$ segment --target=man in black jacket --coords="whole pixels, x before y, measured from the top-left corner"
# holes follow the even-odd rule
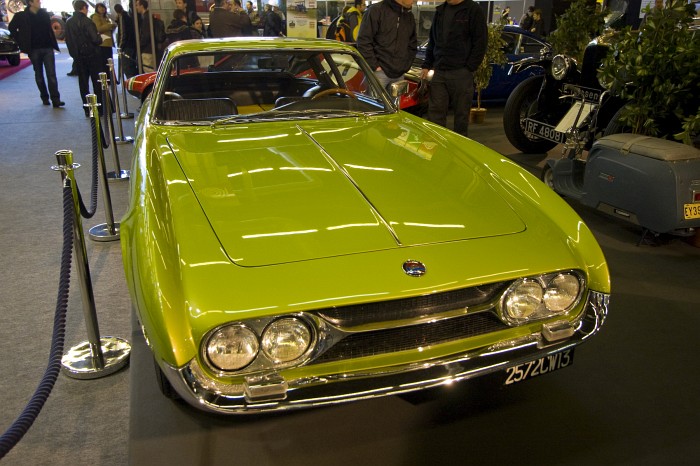
[[[386,87],[391,83],[402,79],[404,74],[410,69],[416,54],[417,48],[416,26],[414,17],[411,11],[413,0],[384,0],[380,3],[371,5],[364,13],[357,38],[356,47],[374,71],[381,84]]]
[[[473,74],[484,58],[487,46],[488,32],[485,16],[480,6],[471,0],[448,0],[437,8],[431,27],[421,78],[426,79],[430,69],[434,71],[430,86],[428,120],[445,127],[448,109],[451,104],[454,111],[454,131],[467,137],[470,110],[474,91]]]
[[[93,92],[97,97],[98,103],[102,104],[102,87],[99,81],[99,74],[102,69],[102,62],[99,47],[102,41],[95,24],[87,15],[88,9],[87,3],[83,0],[75,0],[73,6],[75,11],[66,23],[65,40],[69,53],[77,65],[79,87],[83,104],[87,104],[86,96],[90,94],[89,81],[92,81]],[[85,108],[85,114],[89,117],[89,109]],[[102,114],[102,109],[100,105],[100,114]]]
[[[12,35],[18,43],[20,50],[28,55],[33,66],[35,74],[35,80],[40,93],[41,100],[44,105],[49,105],[49,98],[51,99],[54,109],[66,105],[60,99],[55,68],[54,50],[60,51],[51,24],[51,19],[45,9],[41,8],[41,0],[28,0],[26,9],[14,15],[8,27]],[[44,69],[46,73],[46,81],[44,77]]]

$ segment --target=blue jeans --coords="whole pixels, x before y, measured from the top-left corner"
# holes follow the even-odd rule
[[[467,137],[470,110],[474,91],[473,74],[466,68],[454,70],[435,70],[430,85],[429,109],[427,119],[446,128],[448,110],[451,105],[454,110],[454,132]]]
[[[60,101],[60,96],[58,88],[55,65],[54,49],[50,48],[32,49],[29,57],[35,73],[35,79],[42,101],[46,102],[50,99],[55,103]],[[46,72],[46,82],[44,78],[44,68]],[[47,82],[48,80],[48,91],[47,88]]]

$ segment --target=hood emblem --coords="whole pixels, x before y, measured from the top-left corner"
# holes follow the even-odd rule
[[[425,275],[426,271],[426,266],[422,262],[415,260],[408,260],[403,263],[403,270],[407,275],[415,277],[419,277]]]

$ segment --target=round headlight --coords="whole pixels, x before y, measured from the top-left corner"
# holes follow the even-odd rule
[[[285,363],[296,360],[305,354],[311,344],[312,334],[308,326],[299,318],[281,318],[271,323],[264,331],[262,337],[262,349],[265,355],[271,360],[276,363]]]
[[[207,357],[213,366],[224,371],[234,371],[242,369],[251,363],[257,355],[259,350],[259,343],[257,335],[249,328],[241,324],[228,325],[217,330],[211,335],[207,343],[206,350]]]
[[[509,292],[505,301],[505,312],[510,319],[519,320],[527,319],[538,311],[542,303],[543,295],[543,288],[537,281],[530,279],[524,279],[514,286]]]
[[[570,65],[569,59],[563,55],[556,55],[552,60],[551,68],[552,76],[557,80],[561,80],[565,78],[568,72]]]
[[[544,295],[544,303],[548,310],[558,312],[566,311],[575,303],[579,295],[580,289],[580,284],[579,280],[576,276],[569,274],[559,274],[553,278],[546,288]]]

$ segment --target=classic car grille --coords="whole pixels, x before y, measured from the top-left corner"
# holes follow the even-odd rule
[[[364,357],[401,351],[463,339],[509,328],[490,312],[481,312],[443,320],[411,326],[374,331],[353,333],[346,337],[310,363],[315,364],[347,359]]]
[[[490,302],[508,286],[511,282],[501,282],[492,284],[415,297],[400,299],[392,301],[368,303],[321,310],[315,313],[320,317],[338,327],[346,329],[366,324],[412,319],[434,315],[447,311],[483,305]]]

